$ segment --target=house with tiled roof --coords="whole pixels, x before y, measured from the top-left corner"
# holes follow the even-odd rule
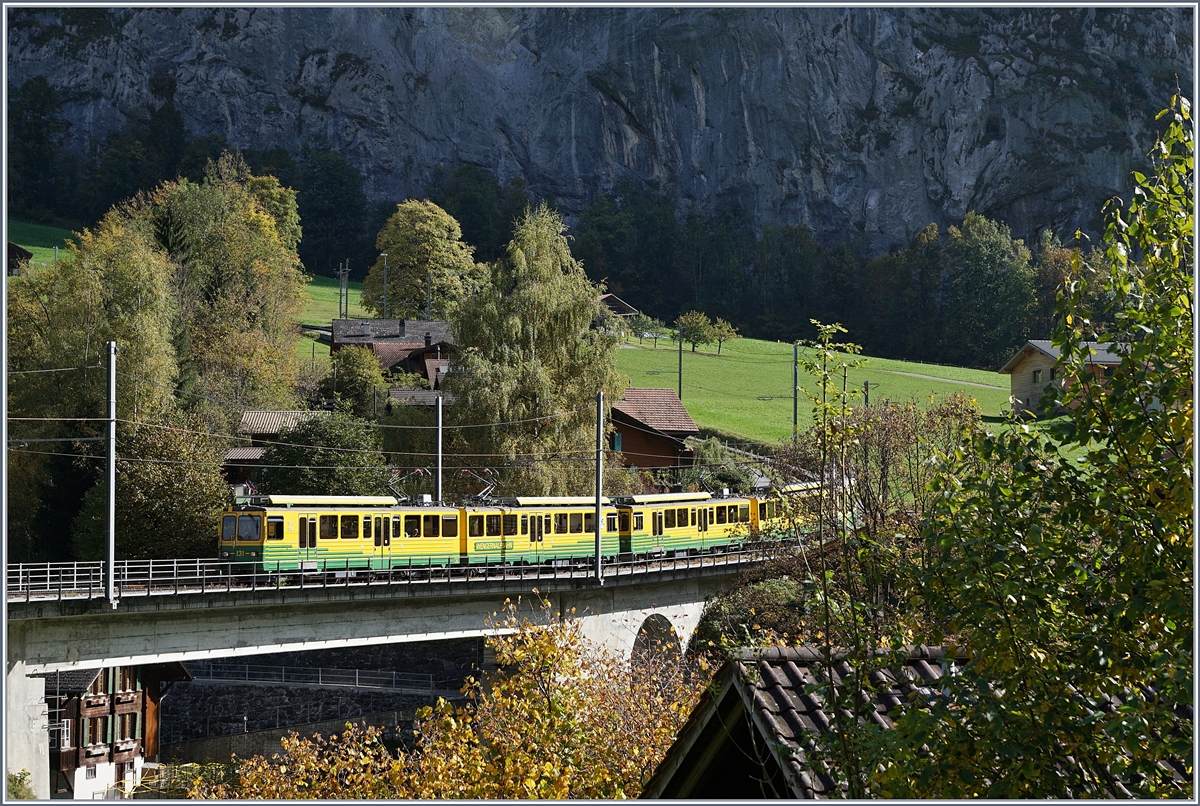
[[[848,797],[845,771],[839,770],[826,748],[836,722],[830,694],[835,687],[842,697],[858,698],[857,717],[887,731],[893,728],[906,703],[934,702],[951,678],[970,661],[965,652],[949,653],[943,647],[915,646],[901,649],[888,666],[864,676],[870,684],[846,685],[857,678],[843,650],[834,649],[830,655],[818,646],[741,649],[720,668],[640,795],[642,799],[800,799]],[[1192,774],[1189,757],[1158,762],[1164,776],[1164,796],[1188,794]],[[1192,735],[1193,709],[1189,703],[1174,709],[1182,734]],[[1121,697],[1109,697],[1091,707],[1110,713],[1122,707],[1131,692],[1126,691]],[[1105,787],[1112,798],[1131,798],[1127,785],[1114,777]]]
[[[334,319],[331,328],[331,354],[347,346],[363,347],[372,351],[378,361],[383,372],[400,372],[417,374],[427,379],[432,388],[437,388],[447,369],[455,343],[448,322],[439,320],[351,319]]]
[[[613,405],[611,416],[613,427],[611,448],[621,454],[625,466],[646,468],[691,466],[693,459],[693,449],[684,442],[687,438],[699,435],[699,430],[673,389],[628,388],[620,401]]]
[[[1063,385],[1064,375],[1060,349],[1048,340],[1029,340],[998,372],[1010,375],[1010,399],[1015,412],[1034,413],[1042,396],[1051,385],[1061,389]],[[1103,378],[1111,376],[1122,360],[1113,343],[1085,342],[1091,353],[1087,366],[1088,378],[1103,382]]]

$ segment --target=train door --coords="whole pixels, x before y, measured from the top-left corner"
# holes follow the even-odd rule
[[[631,512],[628,510],[619,510],[618,515],[619,552],[622,554],[632,554],[631,516]]]
[[[661,510],[651,511],[651,532],[652,538],[651,543],[652,547],[661,550],[664,544],[664,512]]]
[[[372,538],[372,568],[391,568],[391,529],[392,519],[391,514],[374,516],[371,532]]]
[[[526,515],[521,515],[522,525],[522,535],[527,531],[527,542],[526,553],[532,562],[541,563],[545,548],[545,518],[541,512]]]
[[[318,566],[317,531],[317,514],[298,513],[298,558],[300,570],[316,570]]]

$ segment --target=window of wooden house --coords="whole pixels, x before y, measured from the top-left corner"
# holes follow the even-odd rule
[[[569,514],[570,528],[570,533],[578,534],[583,532],[583,522],[582,513],[575,512]]]
[[[129,691],[135,691],[137,687],[137,666],[123,666],[118,668],[118,691],[126,692]]]
[[[479,537],[484,535],[484,520],[482,515],[471,515],[468,519],[468,534],[472,537]]]
[[[1040,383],[1042,379],[1042,369],[1036,369],[1032,371],[1033,384]]]
[[[131,713],[121,714],[117,716],[117,732],[116,741],[122,741],[133,740],[139,738],[139,734],[138,730],[139,726],[138,713]]]
[[[503,534],[506,536],[515,536],[517,533],[517,514],[505,514],[503,517]]]
[[[1052,381],[1056,380],[1057,374],[1057,368],[1050,368],[1050,380]]]
[[[231,541],[235,538],[237,517],[233,515],[228,515],[222,517],[222,528],[221,539],[224,541]]]
[[[97,768],[94,766],[89,766],[85,768],[85,779],[95,779],[97,776]]]
[[[423,515],[423,535],[426,537],[440,537],[440,518],[437,514]]]
[[[406,515],[404,518],[404,536],[407,538],[419,538],[421,534],[420,531],[420,525],[421,516],[417,515]]]
[[[359,535],[359,517],[356,515],[343,515],[341,518],[341,533],[340,535],[342,539],[357,539]]]
[[[498,515],[485,515],[486,536],[501,536],[501,516],[497,514]]]
[[[443,537],[458,537],[458,515],[443,515],[442,518],[441,532]]]
[[[91,685],[88,691],[89,695],[103,695],[108,693],[108,669],[102,669],[97,676]]]
[[[238,518],[237,539],[240,541],[255,541],[259,540],[261,536],[262,518],[256,515],[240,515]]]
[[[60,723],[59,734],[59,739],[60,747],[64,749],[73,748],[72,725],[72,719],[62,719]]]
[[[281,516],[270,516],[267,520],[267,534],[266,536],[268,540],[284,540],[284,518]]]
[[[1115,368],[1110,366],[1103,369],[1103,377],[1110,377],[1114,376]]]
[[[108,743],[107,726],[108,717],[94,717],[81,720],[82,724],[82,737],[84,746],[94,746]]]
[[[664,524],[665,528],[675,528],[676,524],[676,513],[674,509],[669,509],[664,511]]]
[[[324,539],[337,538],[337,515],[321,515],[319,527],[320,531],[320,538]]]

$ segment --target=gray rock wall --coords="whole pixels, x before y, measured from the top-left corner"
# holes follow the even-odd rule
[[[283,145],[294,151],[311,136],[324,136],[363,169],[371,197],[397,200],[422,193],[435,166],[474,163],[495,172],[502,182],[518,176],[570,215],[622,177],[663,182],[685,203],[739,202],[761,220],[808,224],[824,242],[861,232],[878,247],[901,241],[930,222],[955,223],[970,209],[1007,220],[1017,234],[1029,236],[1047,225],[1068,236],[1076,227],[1095,228],[1101,201],[1126,189],[1128,173],[1153,142],[1153,117],[1177,86],[1192,95],[1191,8],[800,9],[229,8],[10,10],[8,78],[17,84],[40,73],[65,91],[73,146],[82,151],[152,102],[150,79],[158,70],[177,80],[176,102],[193,134],[219,133],[241,148]]]

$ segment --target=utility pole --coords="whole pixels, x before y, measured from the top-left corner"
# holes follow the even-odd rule
[[[427,270],[427,298],[426,317],[426,321],[431,321],[431,301],[432,297],[431,284],[431,268]]]
[[[603,586],[602,559],[602,531],[604,527],[602,506],[603,475],[603,402],[604,398],[602,389],[596,393],[596,476],[595,499],[595,572],[597,583]]]
[[[117,607],[117,600],[115,582],[115,539],[116,445],[116,363],[117,345],[115,341],[107,342],[108,353],[108,454],[107,477],[107,534],[106,557],[106,595],[113,609]]]
[[[384,260],[383,273],[384,299],[383,310],[384,319],[388,319],[388,268],[387,263],[388,253],[380,253]]]
[[[683,353],[683,339],[681,329],[678,334],[679,339],[678,362],[678,396],[681,402],[682,398],[682,375]]]
[[[435,397],[436,407],[436,468],[434,501],[440,504],[442,499],[443,455],[442,451],[443,439],[443,398],[440,393]]]
[[[793,445],[797,445],[798,437],[798,342],[793,342]]]

